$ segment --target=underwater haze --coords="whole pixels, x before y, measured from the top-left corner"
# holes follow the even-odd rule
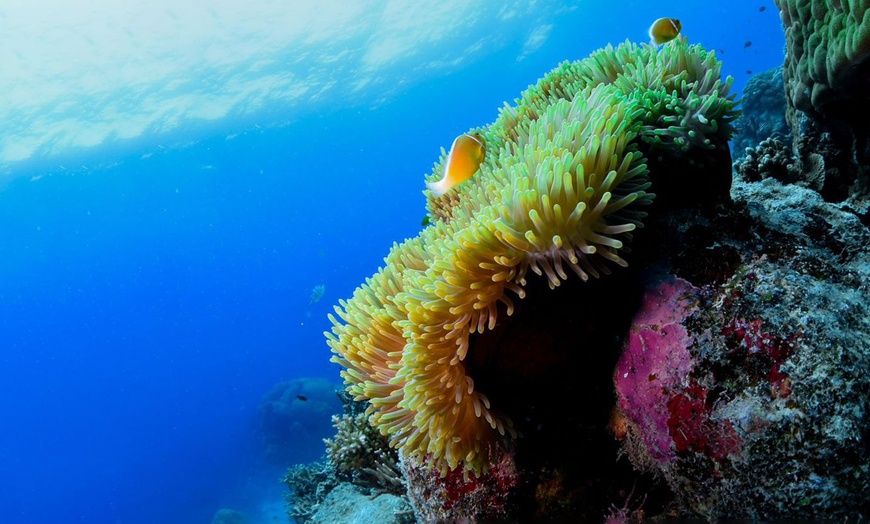
[[[11,0],[0,5],[0,391],[0,520],[5,523],[208,523],[221,507],[246,512],[250,523],[284,521],[280,476],[293,460],[322,455],[321,435],[296,442],[280,464],[266,459],[260,401],[276,384],[305,377],[341,382],[323,337],[331,307],[377,270],[392,243],[417,234],[425,215],[424,178],[458,134],[495,121],[500,107],[562,61],[580,59],[608,43],[647,42],[650,22],[664,16],[680,19],[686,38],[716,51],[739,91],[751,75],[782,64],[784,40],[777,9],[770,0],[721,3],[624,1],[387,1],[217,0],[212,2]]]

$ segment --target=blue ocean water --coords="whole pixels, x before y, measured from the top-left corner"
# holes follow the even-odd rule
[[[340,382],[323,337],[331,307],[375,271],[393,242],[416,234],[424,215],[423,178],[457,134],[495,120],[498,108],[563,60],[578,59],[609,43],[646,40],[649,23],[662,15],[680,18],[687,38],[716,50],[739,91],[751,74],[782,64],[784,42],[777,10],[771,1],[744,1],[706,5],[684,0],[664,4],[641,1],[439,2],[373,2],[317,4],[260,0],[181,9],[169,2],[101,2],[78,5],[47,1],[0,7],[2,25],[21,29],[0,36],[0,92],[7,93],[0,141],[0,514],[7,523],[207,523],[222,506],[245,511],[251,523],[271,521],[281,503],[280,477],[286,466],[265,458],[259,403],[275,384],[308,376]],[[292,443],[317,457],[326,433]],[[321,300],[309,300],[318,284],[325,291]]]

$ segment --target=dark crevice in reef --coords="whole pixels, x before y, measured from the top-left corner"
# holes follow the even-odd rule
[[[633,269],[616,268],[617,274],[583,282],[578,278],[570,278],[555,290],[549,289],[545,278],[533,274],[528,277],[527,297],[514,301],[516,309],[510,318],[503,309],[495,328],[472,337],[465,365],[477,388],[488,396],[494,409],[504,412],[510,417],[520,435],[516,443],[516,463],[522,479],[512,499],[522,519],[547,519],[583,515],[595,521],[608,514],[611,504],[621,508],[637,483],[635,493],[656,493],[651,480],[638,474],[625,458],[618,458],[619,444],[606,428],[615,399],[612,374],[633,315],[640,303],[642,288],[638,275]],[[641,502],[632,500],[627,503],[636,507]]]
[[[690,154],[663,148],[654,148],[641,141],[639,149],[647,160],[651,185],[649,191],[656,195],[652,205],[644,210],[654,216],[663,214],[675,209],[690,207],[700,207],[709,209],[730,199],[729,193],[732,180],[731,163],[731,153],[727,146],[719,146],[709,150],[695,151]],[[698,181],[700,173],[703,178],[703,190],[699,191]]]

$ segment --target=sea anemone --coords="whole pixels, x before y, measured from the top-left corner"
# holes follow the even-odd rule
[[[584,61],[562,64],[523,94],[514,107],[505,106],[495,124],[473,130],[484,136],[488,151],[479,173],[438,199],[428,196],[432,223],[415,238],[393,246],[382,268],[336,308],[332,332],[326,335],[349,391],[358,400],[370,400],[370,421],[404,455],[420,457],[443,474],[462,465],[477,476],[486,470],[495,451],[517,436],[511,418],[476,386],[466,364],[472,334],[488,332],[514,312],[514,300],[525,298],[529,270],[545,279],[551,290],[573,276],[583,281],[609,273],[614,266],[624,266],[632,231],[641,226],[642,207],[652,202],[644,149],[670,147],[661,136],[672,137],[677,150],[719,147],[730,138],[730,120],[736,116],[727,83],[719,81],[719,64],[712,55],[680,38],[660,50],[628,43],[594,53]],[[439,178],[440,164],[433,169],[432,180]],[[676,140],[684,131],[685,143]]]

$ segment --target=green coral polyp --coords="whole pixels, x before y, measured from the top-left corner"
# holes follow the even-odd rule
[[[731,133],[730,121],[736,116],[728,82],[719,82],[720,65],[713,54],[679,39],[659,49],[627,43],[601,50],[582,61],[562,64],[522,94],[515,106],[505,105],[495,123],[475,130],[486,138],[487,154],[478,174],[438,199],[428,196],[432,223],[417,237],[393,246],[381,269],[335,310],[332,333],[325,334],[349,390],[357,400],[368,399],[371,423],[405,455],[426,457],[431,466],[445,472],[461,465],[476,475],[486,470],[492,452],[516,434],[509,417],[476,388],[463,363],[470,348],[470,335],[493,329],[500,315],[512,315],[515,299],[524,299],[528,270],[545,278],[552,289],[569,278],[587,279],[610,273],[612,266],[623,266],[633,230],[642,226],[643,206],[650,203],[647,162],[639,148],[640,141],[659,140],[663,146],[690,149],[728,141]],[[436,164],[430,179],[440,178],[441,164]]]

